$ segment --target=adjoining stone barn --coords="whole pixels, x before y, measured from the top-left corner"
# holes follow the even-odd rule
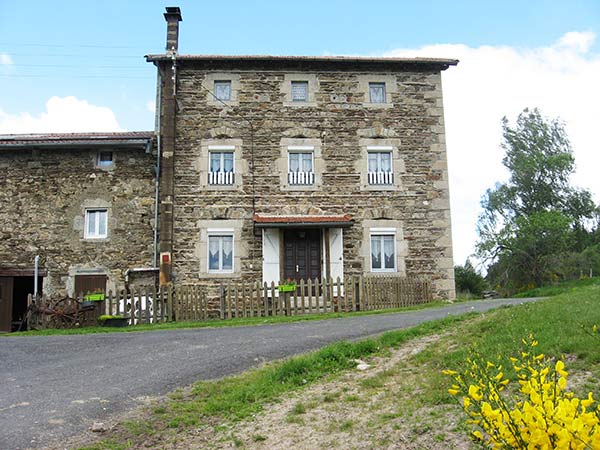
[[[155,158],[152,154],[154,132],[124,132],[115,133],[40,134],[0,136],[0,331],[10,331],[12,322],[20,322],[27,306],[27,295],[34,292],[34,261],[38,255],[38,290],[50,296],[72,296],[80,292],[122,288],[127,269],[132,270],[132,278],[149,272],[137,273],[134,268],[153,268],[153,232],[155,225]],[[153,274],[151,270],[144,282],[153,284]]]

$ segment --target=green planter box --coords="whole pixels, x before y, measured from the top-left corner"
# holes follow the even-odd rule
[[[278,287],[279,292],[293,292],[296,290],[297,286],[295,282],[293,283],[291,283],[280,285]]]
[[[105,299],[105,294],[103,293],[96,293],[94,294],[89,294],[84,296],[84,300],[87,301],[104,301]]]

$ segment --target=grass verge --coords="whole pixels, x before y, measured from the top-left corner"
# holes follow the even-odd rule
[[[426,323],[410,329],[385,333],[379,337],[354,343],[342,342],[327,346],[319,351],[263,366],[240,375],[212,382],[199,382],[190,389],[173,393],[169,399],[156,406],[142,419],[117,426],[112,434],[113,438],[82,449],[89,450],[111,449],[117,450],[140,446],[151,447],[170,440],[176,440],[200,427],[210,427],[216,431],[242,420],[250,420],[268,404],[276,401],[288,393],[355,367],[354,359],[363,359],[376,354],[385,354],[386,349],[397,346],[415,337],[445,332],[446,336],[406,362],[395,395],[402,406],[391,419],[377,421],[375,412],[367,410],[363,413],[373,415],[375,426],[381,426],[397,417],[438,429],[431,411],[454,411],[456,400],[447,393],[449,379],[440,374],[443,368],[457,369],[463,365],[470,346],[476,345],[479,353],[493,361],[499,356],[506,358],[519,351],[520,340],[532,332],[539,341],[539,351],[552,356],[568,355],[568,365],[575,372],[586,372],[587,378],[580,388],[597,391],[600,384],[600,353],[599,336],[590,333],[594,324],[600,325],[600,286],[596,283],[583,283],[556,297],[516,307],[504,308],[483,314],[473,314]],[[376,393],[381,389],[381,380],[372,380],[380,383],[363,383],[362,388]],[[301,406],[294,410],[294,420],[302,422]],[[464,424],[449,432],[464,433]],[[152,433],[140,433],[135,430],[152,430]],[[419,434],[422,427],[415,427],[415,432]],[[403,391],[406,398],[400,399]],[[458,411],[450,413],[454,417]]]
[[[301,315],[291,316],[280,316],[235,318],[224,320],[217,319],[201,321],[188,321],[151,324],[142,324],[120,328],[99,326],[68,329],[55,329],[37,330],[0,334],[0,336],[40,336],[108,333],[127,332],[138,332],[197,328],[247,326],[284,323],[315,320],[323,320],[337,318],[405,312],[443,306],[448,304],[441,301],[436,301],[417,306],[373,311],[345,312]]]
[[[385,333],[378,337],[350,343],[344,341],[329,345],[317,351],[285,360],[267,364],[260,368],[248,371],[243,374],[209,382],[198,382],[188,391],[179,390],[171,394],[169,400],[153,408],[148,417],[136,423],[136,429],[151,429],[163,439],[165,434],[185,432],[213,419],[235,421],[245,419],[261,411],[264,405],[274,401],[284,393],[299,389],[321,379],[355,367],[355,359],[364,358],[401,344],[416,337],[444,331],[474,314],[459,316],[451,316],[447,318],[422,324],[413,328]],[[151,445],[152,437],[131,432],[131,422],[117,426],[112,438],[81,449],[82,450],[119,450],[138,445]]]
[[[516,298],[541,297],[549,297],[571,292],[573,292],[583,287],[587,286],[600,285],[600,277],[594,277],[592,278],[586,278],[579,280],[570,280],[559,283],[555,285],[545,286],[531,289],[518,293],[513,296]]]

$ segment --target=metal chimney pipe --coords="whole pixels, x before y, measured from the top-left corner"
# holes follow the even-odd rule
[[[182,19],[180,9],[179,7],[166,7],[166,11],[164,14],[165,19],[167,22],[167,29],[166,50],[167,52],[172,51],[177,52],[178,48],[178,43],[179,23]]]

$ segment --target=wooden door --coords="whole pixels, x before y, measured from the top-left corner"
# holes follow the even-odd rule
[[[13,296],[13,277],[0,277],[0,332],[12,332],[12,318]]]
[[[107,275],[75,275],[75,296],[79,296],[81,294],[85,295],[85,294],[97,292],[106,292]]]
[[[317,278],[321,279],[321,235],[320,230],[286,230],[284,233],[284,279],[289,278],[293,280],[305,280]]]

